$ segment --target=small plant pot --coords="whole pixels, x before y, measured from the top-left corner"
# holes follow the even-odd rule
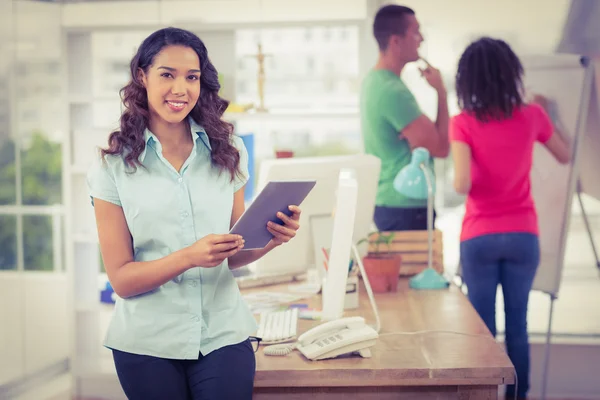
[[[286,158],[293,158],[294,156],[294,152],[291,150],[287,150],[281,149],[283,150],[276,150],[275,154],[277,159]]]
[[[363,258],[363,264],[373,291],[377,293],[396,292],[397,290],[399,278],[399,273],[401,265],[401,256],[396,254],[392,255],[388,254],[369,254]]]

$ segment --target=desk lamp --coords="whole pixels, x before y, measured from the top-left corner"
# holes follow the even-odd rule
[[[428,267],[420,273],[413,277],[409,281],[409,286],[414,289],[441,289],[449,287],[449,282],[432,267],[433,261],[433,200],[435,189],[435,184],[428,164],[430,155],[427,149],[419,147],[413,150],[411,162],[400,171],[395,178],[393,184],[396,191],[407,197],[414,199],[427,200],[427,219],[428,241]]]

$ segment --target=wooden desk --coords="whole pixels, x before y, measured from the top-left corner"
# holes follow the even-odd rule
[[[255,379],[255,400],[274,399],[307,399],[311,400],[330,399],[437,399],[496,399],[498,385],[514,383],[513,367],[503,348],[493,338],[467,299],[458,288],[452,285],[449,290],[433,291],[418,291],[409,289],[407,279],[402,279],[397,293],[376,294],[376,299],[382,323],[381,335],[376,345],[372,349],[372,358],[364,359],[357,356],[311,362],[296,350],[286,357],[265,356],[261,347],[256,355],[257,367]],[[365,317],[368,323],[374,323],[374,317],[364,287],[361,287],[359,310],[347,311],[344,316],[359,315]],[[299,320],[298,328],[301,333],[321,323],[317,321]],[[464,332],[470,335],[439,332],[433,332],[410,335],[386,335],[386,333],[424,331]],[[307,302],[317,308],[321,307],[320,296],[315,296]],[[282,286],[273,286],[273,290],[283,290]]]

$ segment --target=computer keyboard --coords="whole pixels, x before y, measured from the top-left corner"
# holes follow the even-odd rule
[[[291,308],[286,310],[265,312],[261,313],[260,318],[259,327],[256,335],[262,339],[262,343],[269,344],[282,343],[295,340],[297,332],[298,310],[297,308]]]

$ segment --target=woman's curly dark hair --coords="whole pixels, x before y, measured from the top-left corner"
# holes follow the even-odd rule
[[[523,82],[522,84],[523,68],[519,59],[506,42],[488,37],[483,37],[469,45],[460,58],[456,76],[456,91],[460,108],[475,115],[479,121],[500,120],[511,117],[514,111],[522,106]]]
[[[120,129],[111,133],[108,140],[109,147],[101,151],[103,157],[107,155],[124,155],[124,162],[135,170],[137,166],[141,166],[139,156],[145,148],[144,133],[148,125],[150,115],[146,90],[141,81],[139,70],[147,72],[157,54],[166,46],[177,45],[188,47],[195,51],[199,57],[201,73],[200,78],[201,89],[199,98],[197,103],[189,114],[195,121],[205,129],[210,141],[212,162],[222,170],[227,170],[233,180],[239,172],[239,152],[231,143],[231,137],[233,133],[233,125],[220,119],[228,106],[229,102],[218,95],[220,87],[217,70],[209,60],[206,47],[199,37],[188,31],[181,29],[169,27],[154,32],[143,41],[130,64],[131,81],[119,91],[125,109],[120,118]]]

